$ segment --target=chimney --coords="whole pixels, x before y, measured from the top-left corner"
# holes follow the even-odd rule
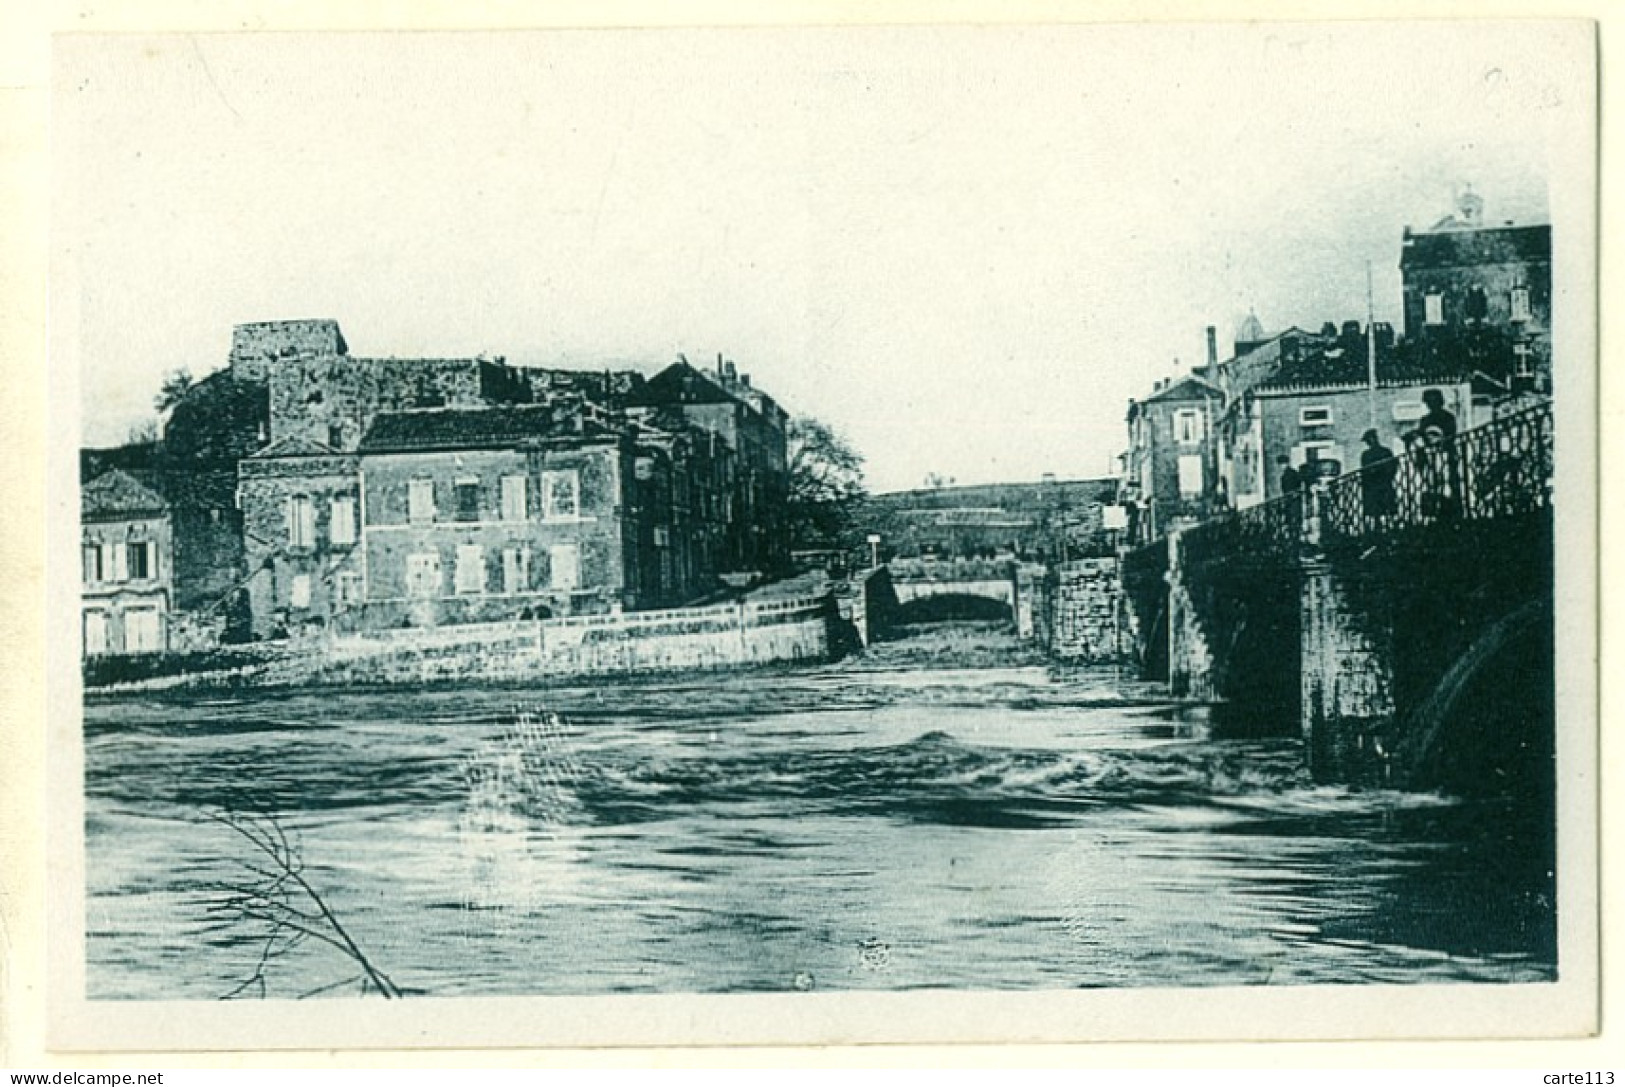
[[[1217,350],[1216,327],[1209,324],[1206,328],[1206,353],[1207,365],[1210,369],[1215,368],[1218,360]]]

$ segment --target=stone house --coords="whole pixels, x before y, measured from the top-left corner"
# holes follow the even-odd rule
[[[1551,226],[1483,223],[1483,200],[1468,190],[1459,197],[1457,211],[1424,231],[1403,230],[1401,264],[1405,337],[1424,349],[1458,358],[1470,356],[1471,368],[1514,389],[1549,391],[1551,358]]]
[[[578,405],[548,404],[482,408],[443,408],[379,414],[352,454],[299,438],[284,439],[243,462],[240,490],[253,575],[249,582],[255,634],[263,638],[312,628],[374,629],[599,613],[684,603],[715,590],[726,527],[727,448],[705,431],[605,425]]]
[[[1471,382],[1459,365],[1395,342],[1391,328],[1379,323],[1375,328],[1375,389],[1371,383],[1373,357],[1366,330],[1355,320],[1340,326],[1325,325],[1319,335],[1297,334],[1291,349],[1280,352],[1267,367],[1253,369],[1251,382],[1233,396],[1220,419],[1217,434],[1218,458],[1234,508],[1246,508],[1281,496],[1282,456],[1301,474],[1324,477],[1358,469],[1365,430],[1375,428],[1381,441],[1396,453],[1426,410],[1421,397],[1428,388],[1438,389],[1463,430],[1475,422]]]
[[[1216,471],[1213,426],[1225,403],[1220,388],[1194,373],[1184,377],[1156,382],[1151,396],[1130,402],[1127,415],[1128,449],[1125,458],[1125,504],[1129,510],[1128,537],[1139,543],[1152,540],[1177,524],[1198,520],[1210,515],[1216,502],[1213,486]]]
[[[361,557],[368,625],[415,625],[602,612],[636,604],[636,538],[624,513],[634,471],[631,444],[625,434],[582,423],[561,426],[551,406],[525,408],[410,412],[381,415],[360,445],[364,527]]]
[[[325,626],[338,609],[360,601],[357,553],[360,538],[358,457],[303,438],[291,437],[278,440],[239,464],[238,501],[242,515],[248,606],[252,636],[260,638],[279,636],[312,625]]]
[[[86,656],[159,652],[166,650],[174,590],[172,535],[169,504],[157,492],[122,470],[114,469],[96,476],[81,487],[82,652]]]
[[[166,503],[168,612],[197,614],[216,635],[265,637],[334,624],[355,626],[668,606],[713,592],[719,571],[772,567],[783,559],[782,506],[786,491],[785,412],[729,363],[706,375],[682,363],[669,367],[653,390],[636,371],[581,371],[512,367],[503,358],[389,359],[353,357],[336,321],[317,319],[238,325],[226,367],[192,384],[171,410],[161,442],[137,450],[85,451],[82,479],[129,462],[133,479]],[[432,493],[434,541],[484,528],[439,557],[447,596],[430,595],[427,558],[416,562],[418,596],[405,592],[406,565],[396,543],[424,527],[411,517],[397,526],[384,490],[401,470],[419,473]],[[520,493],[527,508],[521,540],[510,536]],[[568,507],[565,478],[575,479],[576,516],[545,512]],[[488,567],[483,583],[471,571],[476,545]]]
[[[749,375],[739,373],[734,363],[719,356],[715,371],[700,370],[681,358],[654,376],[627,399],[628,415],[641,418],[663,409],[679,411],[689,424],[718,436],[733,451],[735,468],[732,480],[725,559],[728,570],[781,570],[788,562],[788,543],[784,529],[784,512],[789,490],[787,433],[788,415],[768,394],[752,386]]]

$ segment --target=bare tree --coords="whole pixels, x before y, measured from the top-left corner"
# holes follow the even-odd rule
[[[299,994],[300,1000],[358,983],[362,995],[375,992],[389,1000],[403,995],[398,986],[369,960],[315,887],[307,880],[301,855],[275,816],[225,812],[206,815],[250,844],[255,859],[241,861],[241,882],[217,883],[210,889],[219,897],[208,908],[220,918],[218,926],[252,925],[259,930],[260,956],[252,974],[222,999],[233,999],[253,990],[262,998],[266,995],[268,970],[275,961],[308,941],[316,941],[337,950],[356,972],[339,980]]]
[[[166,412],[184,399],[195,382],[188,369],[181,368],[172,371],[166,375],[154,402],[156,410],[160,413]]]

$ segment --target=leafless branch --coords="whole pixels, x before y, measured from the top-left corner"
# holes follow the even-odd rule
[[[230,812],[205,814],[246,841],[259,856],[259,861],[239,861],[240,870],[250,879],[246,882],[220,882],[211,887],[217,897],[206,909],[225,918],[216,927],[244,924],[256,926],[261,943],[258,961],[249,977],[223,997],[230,1000],[252,990],[263,998],[267,992],[267,973],[274,961],[311,939],[335,949],[360,969],[359,973],[340,982],[307,991],[300,998],[325,993],[359,980],[363,994],[374,990],[388,1000],[402,995],[395,983],[366,956],[316,887],[305,876],[302,856],[276,816]]]

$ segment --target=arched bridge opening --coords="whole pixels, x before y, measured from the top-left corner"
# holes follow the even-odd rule
[[[1014,619],[1012,605],[1007,601],[994,596],[957,592],[942,592],[917,597],[901,602],[896,614],[896,622],[903,624],[918,624],[957,621],[1009,621]]]
[[[996,620],[1013,621],[1016,617],[1017,586],[1013,574],[1009,577],[951,578],[892,578],[899,607],[897,619],[900,623],[921,623],[960,620]]]

